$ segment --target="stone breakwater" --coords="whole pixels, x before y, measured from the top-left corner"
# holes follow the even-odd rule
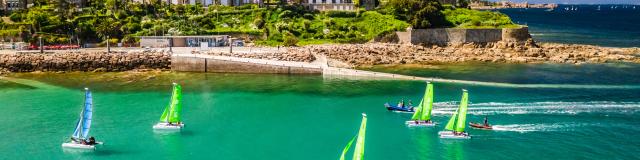
[[[260,52],[240,53],[236,52],[234,53],[230,53],[227,51],[209,51],[201,52],[197,51],[191,52],[197,54],[204,54],[216,56],[223,56],[236,57],[245,58],[262,59],[269,60],[286,61],[307,62],[311,62],[316,60],[315,56],[311,54],[307,48],[290,47],[288,48],[283,48],[284,51],[272,51]]]
[[[426,46],[399,44],[383,43],[351,44],[322,45],[306,46],[302,50],[308,50],[319,55],[325,55],[329,61],[329,65],[340,67],[358,67],[387,64],[417,64],[440,63],[449,63],[473,61],[509,63],[539,63],[543,62],[564,63],[592,63],[615,62],[629,62],[640,63],[640,49],[636,48],[612,48],[584,45],[552,44],[545,44],[537,45],[531,41],[524,44],[520,44],[500,41],[502,42],[482,44],[450,44],[446,46]],[[330,63],[333,61],[338,61],[338,63]]]
[[[43,71],[123,71],[139,69],[170,69],[170,54],[162,52],[114,52],[110,53],[102,52],[77,52],[75,53],[69,52],[67,53],[48,53],[44,54],[36,53],[26,53],[4,54],[0,54],[0,72],[20,72]]]

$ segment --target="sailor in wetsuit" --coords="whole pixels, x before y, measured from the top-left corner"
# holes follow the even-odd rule
[[[487,115],[486,117],[485,115],[484,122],[484,126],[489,126],[488,121]]]
[[[96,143],[95,138],[94,137],[90,137],[88,142],[86,143],[89,145],[95,145]]]

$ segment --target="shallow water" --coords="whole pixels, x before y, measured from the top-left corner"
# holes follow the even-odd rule
[[[536,64],[508,64],[492,63],[471,62],[467,63],[443,64],[420,65],[375,66],[371,68],[364,68],[367,70],[396,73],[407,75],[453,79],[507,83],[522,84],[569,84],[592,85],[636,85],[640,84],[640,65],[631,63],[578,64],[554,64],[550,63]]]
[[[369,118],[365,151],[365,159],[617,159],[637,159],[640,155],[640,140],[633,135],[639,132],[640,89],[591,89],[507,88],[435,83],[435,100],[434,121],[445,124],[459,101],[462,87],[470,91],[469,121],[481,121],[486,115],[496,127],[495,131],[466,129],[474,137],[469,140],[441,140],[436,135],[444,127],[440,124],[434,128],[408,128],[403,124],[411,115],[386,111],[381,104],[406,97],[417,102],[424,91],[424,82],[327,79],[320,76],[305,76],[161,72],[157,73],[111,73],[15,74],[10,76],[20,79],[0,80],[0,138],[0,159],[139,159],[143,158],[170,159],[337,159],[343,147],[356,134],[361,118],[359,113],[366,112]],[[95,107],[91,135],[106,143],[94,152],[78,152],[63,150],[60,146],[71,134],[82,105],[84,87],[92,88]],[[186,127],[181,133],[154,133],[151,128],[169,101],[171,81],[183,84],[184,101],[183,116]],[[528,81],[539,81],[537,76],[524,78]],[[496,70],[478,71],[490,74]],[[595,77],[581,76],[587,79]]]

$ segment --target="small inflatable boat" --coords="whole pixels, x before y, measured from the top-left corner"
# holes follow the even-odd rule
[[[414,111],[414,107],[412,106],[407,106],[403,107],[397,106],[392,106],[388,103],[385,103],[384,106],[390,111],[398,112],[402,112],[413,113]]]
[[[485,125],[483,124],[470,122],[469,125],[474,128],[479,129],[492,130],[492,126],[490,125]]]

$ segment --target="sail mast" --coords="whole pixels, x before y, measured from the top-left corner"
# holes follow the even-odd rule
[[[172,93],[171,97],[170,102],[167,107],[166,106],[161,116],[160,121],[163,122],[170,122],[170,118],[172,114],[173,113],[171,113],[173,109],[172,109],[174,104],[174,100],[176,96],[176,83],[173,83],[172,86]]]
[[[92,108],[93,104],[92,99],[92,95],[88,88],[85,88],[86,92],[85,99],[85,105],[83,115],[82,134],[83,139],[85,139],[87,138],[89,134],[90,128],[92,121]]]
[[[182,106],[181,101],[182,97],[181,92],[181,87],[179,84],[175,84],[174,82],[174,87],[172,99],[171,104],[170,113],[168,117],[169,117],[169,122],[174,122],[172,123],[179,122],[180,122],[180,113]]]
[[[463,90],[463,94],[459,108],[458,119],[457,123],[456,128],[455,130],[458,132],[463,132],[465,128],[466,124],[466,118],[468,102],[468,94],[467,90]]]
[[[420,107],[422,108],[421,115],[420,119],[426,121],[430,120],[431,116],[431,113],[433,105],[433,84],[432,84],[429,82],[427,82],[427,88],[424,95],[423,100],[424,103],[421,103],[422,106]]]
[[[365,142],[366,128],[367,118],[366,114],[363,113],[362,116],[363,116],[360,129],[358,135],[356,142],[356,144],[353,156],[353,160],[362,160],[364,157],[364,148]]]
[[[352,145],[355,139],[356,143],[356,144],[353,155],[353,160],[362,160],[364,156],[365,132],[366,134],[366,124],[367,118],[365,112],[361,115],[363,116],[358,134],[351,139],[344,148],[339,160],[344,160],[346,154]]]

